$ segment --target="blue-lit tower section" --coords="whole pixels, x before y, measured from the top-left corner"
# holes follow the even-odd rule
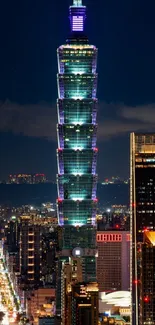
[[[96,168],[97,154],[96,141],[97,123],[96,125],[97,102],[96,96],[97,82],[96,66],[97,58],[97,51],[96,47],[88,44],[88,40],[84,36],[84,23],[86,15],[86,7],[82,5],[82,1],[74,1],[74,5],[70,7],[71,38],[66,42],[68,44],[58,47],[58,101],[57,105],[58,109],[58,148],[57,152],[58,162],[58,211],[59,225],[71,226],[95,225],[96,209],[96,182],[97,184]]]
[[[96,146],[96,140],[97,126],[96,122],[97,110],[97,100],[96,96],[97,86],[97,75],[96,71],[97,59],[97,48],[93,45],[89,45],[85,32],[86,7],[82,5],[82,0],[74,0],[72,5],[69,10],[71,33],[65,45],[60,46],[57,51],[58,59],[58,73],[57,77],[58,87],[58,98],[57,102],[58,118],[57,132],[58,138],[58,147],[57,151],[58,169],[57,181],[58,191],[58,197],[57,201],[59,226],[62,226],[61,236],[61,258],[65,260],[69,259],[73,255],[79,255],[83,261],[83,281],[95,281],[96,277],[95,255],[96,249],[96,210],[97,206],[96,189],[97,183],[96,166],[98,150]]]

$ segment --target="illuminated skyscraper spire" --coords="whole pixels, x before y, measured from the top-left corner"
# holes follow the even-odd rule
[[[77,7],[82,6],[82,0],[73,0],[73,5]]]
[[[86,16],[86,7],[82,5],[82,0],[73,0],[73,4],[74,5],[70,6],[70,15],[71,31],[74,32],[83,32],[84,30],[84,23]]]
[[[82,268],[82,278],[84,282],[92,282],[96,281],[96,262],[95,258],[96,252],[96,218],[97,200],[96,196],[97,176],[96,172],[97,156],[98,150],[96,146],[97,122],[97,104],[98,102],[96,94],[97,90],[97,48],[89,43],[88,39],[84,32],[84,24],[86,16],[86,6],[82,5],[82,0],[73,0],[72,4],[69,9],[69,13],[71,32],[67,40],[66,44],[60,46],[57,51],[58,59],[58,72],[57,76],[58,88],[58,98],[57,102],[58,120],[57,130],[58,138],[58,147],[57,151],[58,167],[57,183],[58,189],[58,197],[57,201],[58,215],[58,222],[61,227],[60,254],[57,281],[57,314],[64,318],[63,313],[65,309],[63,297],[63,279],[61,271],[63,263],[69,263],[76,258],[81,258]],[[73,320],[71,325],[75,324]]]
[[[67,45],[60,46],[58,49],[58,97],[58,185],[58,214],[59,224],[68,226],[87,225],[95,225],[96,209],[96,186],[97,180],[96,169],[97,155],[96,140],[97,126],[96,122],[97,102],[96,94],[97,88],[97,75],[96,71],[97,61],[97,50],[95,46],[88,44],[88,40],[83,31],[86,8],[85,6],[81,6],[82,0],[74,0],[73,4],[79,7],[70,6],[71,36]]]

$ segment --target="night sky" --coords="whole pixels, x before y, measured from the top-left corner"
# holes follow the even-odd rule
[[[56,50],[58,46],[64,43],[69,33],[68,8],[72,0],[0,0],[0,39],[1,43],[0,50],[0,180],[5,179],[9,173],[30,172],[45,172],[50,179],[55,179],[56,167],[56,110],[57,86],[56,82],[57,64]],[[90,42],[99,48],[98,63],[98,71],[99,75],[98,86],[99,109],[98,120],[99,124],[98,139],[99,154],[98,161],[98,171],[100,179],[113,175],[128,176],[129,168],[129,131],[155,131],[155,13],[155,0],[82,0],[88,8],[87,17],[87,32]]]

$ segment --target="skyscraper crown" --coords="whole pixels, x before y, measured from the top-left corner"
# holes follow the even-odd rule
[[[84,30],[84,24],[86,16],[86,6],[83,6],[82,1],[83,0],[73,0],[73,5],[69,7],[70,16],[70,20],[71,32],[83,32]]]

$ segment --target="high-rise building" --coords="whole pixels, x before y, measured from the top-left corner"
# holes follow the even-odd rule
[[[131,220],[131,250],[130,248],[131,256],[131,278],[132,306],[132,325],[137,325],[139,322],[139,291],[140,269],[139,265],[140,263],[139,253],[140,251],[139,246],[143,239],[143,233],[147,230],[155,230],[155,190],[154,192],[155,184],[155,134],[151,133],[145,134],[138,134],[132,133],[130,139],[130,194]]]
[[[83,282],[82,261],[80,258],[77,257],[70,259],[69,263],[64,263],[62,269],[62,279],[61,284],[62,292],[61,296],[62,302],[61,306],[62,310],[62,325],[74,325],[72,324],[79,325],[84,323],[91,325],[97,324],[98,318],[98,302],[99,298],[98,293],[98,285],[96,282],[90,283]]]
[[[32,325],[47,324],[47,323],[39,321],[39,318],[45,317],[45,318],[49,317],[53,317],[50,320],[51,320],[50,324],[52,325],[54,320],[53,318],[54,317],[55,309],[55,290],[54,288],[46,287],[42,287],[38,288],[33,289],[35,290],[30,291],[28,296],[26,300],[26,313],[31,324]]]
[[[144,236],[144,242],[141,246],[140,253],[140,303],[140,320],[139,324],[141,325],[146,324],[155,324],[155,312],[154,308],[155,304],[155,254],[155,231],[145,231]]]
[[[21,284],[23,284],[23,286],[30,286],[35,284],[39,284],[41,282],[42,274],[42,244],[41,229],[40,225],[36,225],[31,223],[31,217],[29,216],[22,216],[20,222],[20,247],[19,252],[20,270],[19,268],[21,279]]]
[[[98,250],[97,265],[97,278],[100,292],[121,291],[119,290],[128,291],[130,288],[130,235],[129,231],[106,230],[104,231],[97,231],[97,246]]]
[[[57,240],[57,231],[56,227],[53,231],[50,231],[50,228],[45,227],[42,230],[43,232],[42,241],[42,245],[43,249],[42,252],[42,276],[44,283],[50,284],[54,286],[55,286],[56,276],[56,260]],[[43,230],[45,229],[47,231],[48,229],[48,233]]]
[[[8,252],[11,253],[16,253],[18,252],[19,240],[19,224],[18,220],[14,215],[8,222],[6,229],[5,227],[6,243],[8,248]]]
[[[98,287],[97,283],[76,283],[71,286],[68,286],[67,294],[68,298],[68,303],[67,307],[68,311],[68,322],[66,322],[66,325],[79,325],[83,324],[92,325],[98,325]]]
[[[69,293],[72,291],[72,285],[78,282],[82,282],[83,278],[82,275],[82,263],[81,259],[77,258],[73,258],[75,259],[70,259],[69,263],[63,263],[62,267],[61,278],[61,306],[62,324],[65,325],[70,325],[72,320],[71,309],[70,311],[71,305],[70,307],[71,302]]]
[[[97,105],[96,91],[97,89],[97,75],[96,71],[97,59],[97,49],[94,45],[90,45],[87,37],[85,34],[85,29],[86,7],[82,4],[82,0],[74,0],[69,10],[71,32],[66,44],[59,47],[57,51],[58,57],[58,98],[57,102],[58,116],[58,124],[57,128],[58,134],[58,148],[57,152],[58,166],[58,174],[57,178],[58,188],[58,198],[57,202],[58,208],[58,217],[59,223],[62,227],[60,246],[57,289],[57,314],[61,315],[61,306],[60,302],[61,290],[61,265],[64,261],[68,262],[70,257],[77,257],[82,258],[84,281],[89,282],[96,280],[96,267],[95,263],[96,245],[96,208],[97,204],[96,193],[96,186],[97,182],[96,167],[97,154],[96,141],[97,123],[96,125]]]

